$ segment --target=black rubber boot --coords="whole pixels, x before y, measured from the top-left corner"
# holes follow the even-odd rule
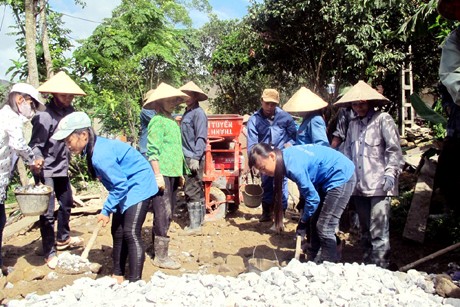
[[[181,268],[181,265],[168,256],[168,254],[170,238],[164,237],[155,236],[154,247],[155,253],[155,257],[152,262],[155,266],[166,269],[170,269],[175,270]]]
[[[259,222],[269,222],[273,221],[273,205],[263,202],[262,203],[262,207],[263,211],[261,217],[259,218]]]
[[[179,233],[179,235],[185,236],[202,234],[201,233],[201,223],[202,215],[201,202],[197,201],[199,202],[193,202],[187,203],[187,205],[189,216],[190,223],[189,226],[185,227],[183,232]]]

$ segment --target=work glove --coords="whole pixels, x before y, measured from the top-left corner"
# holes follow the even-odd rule
[[[394,185],[394,181],[395,181],[393,177],[385,175],[384,177],[383,186],[383,191],[387,192],[393,189]]]
[[[178,187],[179,186],[181,188],[183,188],[185,184],[185,180],[184,176],[180,176],[179,179]]]
[[[197,172],[199,169],[199,161],[194,159],[190,159],[189,164],[189,169],[193,172]]]
[[[307,232],[307,228],[308,224],[305,222],[299,221],[299,222],[296,229],[296,234],[297,236],[301,236],[302,239],[306,237]]]
[[[162,174],[155,174],[155,178],[157,185],[159,189],[160,190],[164,190],[165,188],[165,183],[164,178]]]

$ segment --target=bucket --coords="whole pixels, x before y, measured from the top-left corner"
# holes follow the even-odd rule
[[[24,216],[34,216],[43,214],[47,211],[49,204],[50,196],[52,191],[51,187],[44,185],[34,186],[19,187],[14,190],[15,195],[21,211]]]
[[[279,267],[279,265],[278,261],[265,259],[263,258],[252,258],[248,260],[248,270],[249,272],[253,272],[259,274],[264,271],[268,270],[274,267]]]
[[[247,184],[244,188],[243,193],[242,191],[244,205],[250,208],[256,208],[260,206],[261,204],[263,192],[263,188],[259,185],[255,184]]]
[[[280,267],[278,259],[276,254],[273,250],[276,260],[271,260],[263,258],[255,258],[255,253],[257,246],[255,246],[253,252],[253,256],[252,258],[248,260],[248,272],[253,272],[259,274],[264,271],[268,270],[274,267]]]

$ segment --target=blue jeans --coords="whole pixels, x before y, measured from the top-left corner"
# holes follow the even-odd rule
[[[367,264],[375,264],[384,268],[389,267],[390,255],[389,220],[390,216],[390,203],[391,197],[379,196],[381,197],[369,197],[353,196],[353,200],[355,204],[356,210],[359,216],[361,231],[361,244],[364,250],[363,262]]]
[[[273,209],[274,201],[274,177],[267,176],[262,174],[261,179],[261,185],[263,189],[264,193],[262,199],[262,205],[264,213],[272,213]],[[282,201],[282,205],[284,210],[286,210],[288,205],[288,181],[287,177],[283,177],[283,185],[282,192],[283,190]]]
[[[310,220],[311,234],[310,246],[307,251],[309,259],[314,259],[318,253],[318,252],[321,247],[321,253],[320,262],[324,261],[335,262],[339,261],[339,256],[337,252],[336,230],[338,227],[341,216],[347,205],[356,183],[356,178],[354,174],[349,180],[349,181],[338,187],[332,189],[324,193],[324,197],[318,208]]]
[[[123,213],[119,212],[114,213],[113,216],[111,230],[113,241],[113,274],[119,276],[124,276],[125,274],[126,261],[129,260],[129,281],[134,282],[141,279],[145,257],[145,252],[142,240],[142,226],[145,220],[150,201],[150,198],[130,207]]]
[[[53,188],[53,192],[51,194],[47,212],[40,216],[40,230],[42,238],[43,253],[46,259],[56,254],[55,241],[63,242],[69,239],[70,235],[70,228],[69,223],[73,201],[73,200],[69,177],[48,177],[44,178],[41,178],[42,183]],[[54,216],[55,204],[55,196],[59,203],[59,207],[57,215],[57,233],[55,238],[54,225],[55,220]]]

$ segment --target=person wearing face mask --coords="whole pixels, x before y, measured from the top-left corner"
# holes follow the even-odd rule
[[[87,95],[65,72],[61,71],[52,77],[38,88],[38,92],[51,94],[45,110],[32,118],[32,134],[29,145],[37,157],[44,159],[44,164],[39,176],[41,182],[52,187],[54,191],[50,198],[49,206],[47,212],[40,216],[40,230],[42,238],[43,253],[48,267],[54,269],[57,264],[57,250],[63,250],[84,245],[80,237],[71,237],[69,222],[73,201],[70,180],[68,176],[70,153],[63,142],[59,142],[51,138],[57,127],[60,120],[67,115],[75,111],[72,104],[75,95]],[[57,232],[55,236],[54,228],[55,219],[54,215],[55,207],[55,198],[59,201],[59,207],[57,217]]]
[[[361,233],[361,244],[364,249],[363,261],[367,264],[374,264],[388,269],[390,262],[389,218],[391,197],[398,195],[398,178],[404,164],[400,142],[400,137],[395,123],[391,115],[385,112],[378,111],[374,108],[389,103],[389,100],[363,81],[359,81],[334,104],[341,107],[351,106],[355,116],[349,123],[348,129],[343,148],[344,154],[354,162],[357,181],[356,187],[352,194],[352,199],[358,214]]]
[[[33,172],[38,172],[41,168],[43,164],[43,159],[36,157],[31,149],[26,142],[23,133],[23,124],[34,116],[36,110],[42,111],[45,107],[41,101],[39,96],[39,92],[31,85],[26,83],[16,83],[11,89],[5,105],[0,110],[0,261],[1,275],[5,275],[9,272],[3,263],[1,248],[2,244],[2,234],[6,223],[5,202],[7,195],[8,186],[10,182],[13,165],[12,161],[15,154],[21,157],[29,166]]]
[[[279,91],[272,89],[265,89],[262,94],[261,99],[261,108],[250,117],[247,124],[247,145],[248,153],[251,151],[252,147],[259,143],[265,143],[271,145],[276,148],[282,149],[296,144],[296,138],[297,130],[295,122],[292,116],[278,106],[280,101]],[[273,178],[262,174],[262,187],[264,191],[262,202],[262,214],[259,220],[261,222],[268,222],[273,220],[273,205],[274,185]],[[283,193],[282,197],[283,209],[287,210],[288,194],[288,180],[284,177],[283,184]]]
[[[152,232],[153,245],[155,254],[152,263],[155,266],[166,269],[179,269],[182,265],[169,257],[168,253],[170,238],[168,234],[176,204],[176,196],[180,178],[189,170],[185,166],[185,160],[182,148],[181,134],[179,125],[172,115],[175,108],[189,98],[185,93],[167,84],[162,82],[147,99],[143,106],[146,109],[153,109],[157,112],[150,121],[148,126],[147,149],[147,157],[153,169],[159,192],[152,198],[152,205],[154,217]]]

